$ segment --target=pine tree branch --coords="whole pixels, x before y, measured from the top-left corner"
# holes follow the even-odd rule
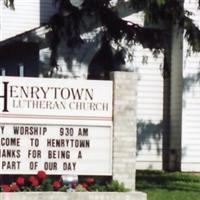
[[[193,20],[188,17],[185,16],[184,21],[185,36],[190,46],[191,46],[193,51],[196,52],[200,52],[200,31],[199,27],[198,27],[194,24]]]
[[[14,0],[4,0],[4,5],[8,8],[10,8],[14,10],[15,9],[14,4]]]

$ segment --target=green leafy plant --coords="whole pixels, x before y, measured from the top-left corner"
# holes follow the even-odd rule
[[[114,192],[112,191],[123,192],[127,192],[131,190],[127,188],[125,188],[124,183],[120,183],[116,180],[112,180],[111,183],[107,183],[106,186],[106,190],[109,191]]]

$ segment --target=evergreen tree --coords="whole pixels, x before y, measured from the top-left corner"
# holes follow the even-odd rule
[[[96,20],[96,26],[101,27],[102,35],[102,45],[108,49],[111,45],[111,41],[119,44],[122,39],[125,39],[127,47],[137,43],[153,51],[153,53],[163,52],[164,56],[164,65],[163,69],[164,81],[164,103],[165,107],[164,114],[164,118],[163,149],[165,150],[163,160],[165,169],[168,169],[170,153],[169,148],[170,135],[168,132],[170,124],[169,120],[170,118],[170,93],[171,55],[172,35],[175,27],[182,33],[187,40],[190,46],[194,52],[200,52],[200,31],[193,21],[190,17],[191,13],[184,9],[184,0],[117,0],[115,6],[113,6],[113,0],[55,0],[59,8],[57,14],[50,19],[49,24],[51,31],[49,35],[50,41],[50,47],[52,51],[51,60],[51,66],[56,66],[57,60],[57,50],[59,43],[65,41],[67,47],[71,47],[72,48],[82,44],[81,33],[85,31],[91,31],[91,27],[87,23],[88,19]],[[119,16],[117,8],[118,8],[120,4],[128,4],[135,11],[144,11],[145,17],[145,26],[142,27],[133,22],[126,21]],[[4,0],[5,5],[14,9],[14,0]],[[199,8],[200,8],[200,0],[197,0]],[[112,70],[110,67],[108,70]]]
[[[55,0],[59,8],[58,13],[51,18],[49,22],[52,31],[50,35],[50,46],[52,50],[52,54],[51,65],[56,65],[56,54],[57,47],[63,37],[68,47],[73,47],[79,45],[83,42],[80,36],[81,32],[85,30],[90,31],[90,27],[87,27],[87,20],[91,18],[95,18],[98,25],[102,27],[103,36],[101,42],[110,44],[111,41],[119,42],[123,37],[126,41],[128,46],[134,43],[138,43],[143,45],[143,47],[151,49],[155,53],[162,51],[164,52],[169,46],[169,42],[173,26],[177,25],[180,30],[185,30],[185,36],[195,53],[200,51],[200,31],[198,28],[189,17],[190,13],[183,8],[183,1],[179,0],[129,0],[130,5],[133,9],[133,11],[139,10],[143,10],[145,14],[145,25],[147,26],[142,27],[135,23],[126,21],[119,17],[116,7],[120,4],[127,3],[127,0],[121,0],[115,1],[117,5],[113,6],[112,5],[113,0]],[[4,0],[6,6],[14,9],[14,0]],[[200,0],[198,0],[199,8],[200,6]]]

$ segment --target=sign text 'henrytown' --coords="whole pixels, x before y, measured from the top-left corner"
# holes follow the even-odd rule
[[[91,110],[95,111],[102,110],[108,110],[108,103],[104,102],[95,102],[97,103],[92,102],[94,97],[94,92],[92,88],[77,88],[55,87],[49,87],[25,86],[9,85],[9,82],[2,82],[3,86],[3,95],[0,96],[3,100],[3,107],[2,112],[9,112],[8,105],[8,100],[9,98],[13,99],[12,103],[13,107],[18,108],[26,107],[28,109],[55,109],[59,110],[61,109]]]
[[[112,86],[110,82],[102,81],[95,81],[95,82],[79,80],[80,81],[61,79],[47,79],[33,78],[1,77],[0,84],[0,113],[6,114],[12,113],[24,115],[44,115],[42,114],[51,115],[64,116],[79,116],[79,115],[91,117],[95,116],[98,117],[111,117],[112,113]]]

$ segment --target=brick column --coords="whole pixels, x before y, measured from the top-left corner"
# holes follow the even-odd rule
[[[135,189],[135,183],[136,149],[136,97],[137,77],[135,73],[131,72],[111,72],[111,80],[113,80],[113,123],[113,133],[114,131],[113,138],[113,179],[124,183],[125,187],[129,188],[134,191]]]

